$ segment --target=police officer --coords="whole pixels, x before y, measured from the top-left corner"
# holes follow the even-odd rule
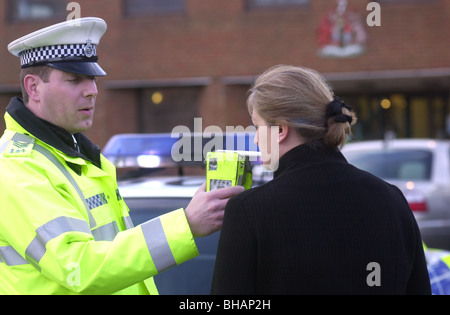
[[[207,235],[221,228],[224,207],[229,198],[244,190],[236,187],[205,193],[205,187],[200,188],[187,208],[176,210],[136,227],[132,224],[127,207],[119,193],[114,166],[101,155],[99,148],[81,133],[92,126],[97,92],[95,77],[107,75],[99,65],[96,48],[107,27],[105,22],[98,18],[82,18],[53,25],[18,39],[8,46],[9,51],[20,58],[22,67],[21,79],[23,98],[12,98],[5,115],[6,129],[0,143],[0,294],[158,294],[152,276],[198,255],[194,237]]]
[[[427,263],[427,267],[430,279],[431,289],[433,295],[450,295],[450,251],[445,250],[429,248],[423,243],[424,251]]]

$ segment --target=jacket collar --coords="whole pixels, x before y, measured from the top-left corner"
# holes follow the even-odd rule
[[[75,137],[81,149],[81,153],[75,150],[72,134],[64,129],[37,117],[24,105],[22,99],[17,97],[12,98],[6,110],[9,115],[24,129],[33,136],[58,150],[71,157],[78,157],[90,161],[100,168],[101,168],[100,157],[100,149],[81,133],[74,134]]]
[[[302,144],[292,149],[286,153],[280,158],[279,163],[278,169],[274,172],[274,179],[282,174],[294,169],[305,167],[314,164],[325,161],[339,161],[347,163],[346,159],[342,154],[339,149],[335,148],[330,148],[326,147],[322,144],[310,145],[306,144]]]

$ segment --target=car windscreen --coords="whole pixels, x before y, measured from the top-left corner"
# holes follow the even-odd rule
[[[345,155],[350,164],[384,179],[407,180],[430,180],[431,176],[432,160],[432,152],[428,150],[420,150],[404,149],[398,150],[391,149],[387,150],[368,151],[352,152],[346,152]]]

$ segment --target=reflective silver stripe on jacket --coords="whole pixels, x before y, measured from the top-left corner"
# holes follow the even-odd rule
[[[4,246],[6,247],[0,247],[0,262],[2,262],[9,266],[14,266],[28,264],[28,263],[13,247],[9,246]]]
[[[92,230],[92,233],[94,237],[94,239],[98,240],[107,241],[113,241],[115,237],[119,232],[119,229],[116,221],[113,221],[109,223]]]
[[[165,234],[160,218],[158,217],[141,225],[145,240],[147,244],[149,251],[158,273],[160,273],[167,269],[177,265],[173,255]]]
[[[134,228],[134,225],[130,216],[127,216],[122,218],[123,220],[124,226],[127,228],[125,229],[130,229]]]
[[[30,243],[25,252],[26,260],[16,252],[14,248],[9,246],[5,247],[0,247],[0,263],[5,263],[10,266],[28,264],[28,261],[40,270],[38,264],[46,252],[46,244],[51,240],[66,232],[82,232],[92,234],[96,241],[112,241],[118,233],[119,229],[116,221],[97,227],[94,219],[90,211],[90,207],[79,186],[60,160],[47,149],[35,143],[33,138],[23,134],[16,133],[10,141],[8,141],[0,147],[0,154],[4,151],[11,141],[18,141],[31,144],[34,143],[33,149],[40,153],[56,166],[73,186],[84,204],[89,218],[89,226],[86,221],[74,218],[66,217],[60,217],[45,224],[36,230],[36,236]],[[134,226],[129,216],[121,218],[127,230],[134,227]]]
[[[43,155],[59,169],[70,183],[74,187],[83,203],[87,212],[89,219],[89,224],[93,234],[96,241],[112,241],[119,231],[116,221],[110,222],[112,223],[101,227],[97,227],[95,220],[91,213],[91,206],[73,177],[65,167],[62,163],[52,152],[40,145],[35,143],[33,138],[24,134],[16,133],[11,140],[15,141],[19,141],[27,143],[34,143],[34,150],[35,150]]]
[[[39,269],[38,264],[46,252],[46,244],[53,239],[65,233],[72,232],[80,232],[90,234],[92,235],[89,227],[86,221],[74,218],[66,217],[60,217],[48,222],[40,227],[36,229],[36,236],[31,242],[27,248],[25,253],[26,259],[38,269]]]
[[[98,228],[91,232],[91,231],[87,223],[83,220],[66,217],[60,217],[47,223],[36,230],[36,236],[26,249],[26,253],[27,260],[18,254],[12,246],[0,247],[0,263],[5,263],[9,266],[14,266],[28,264],[28,260],[40,271],[38,264],[46,252],[46,244],[51,240],[67,232],[81,232],[93,235],[105,241],[112,241],[119,231],[117,224],[115,221]],[[122,218],[126,227],[129,228],[133,228],[134,227],[129,216]]]
[[[79,196],[83,202],[85,207],[86,208],[89,219],[89,223],[91,227],[91,228],[95,228],[96,224],[95,220],[92,215],[88,204],[87,203],[86,199],[80,188],[74,179],[68,171],[62,164],[50,151],[43,147],[37,144],[34,145],[34,150],[41,153],[42,154],[54,164],[63,174],[76,190]]]
[[[10,140],[8,140],[8,141],[1,145],[0,146],[0,154],[2,154],[6,149],[10,142]]]

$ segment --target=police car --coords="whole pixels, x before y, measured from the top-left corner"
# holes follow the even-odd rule
[[[109,140],[102,153],[117,167],[119,189],[122,196],[130,209],[130,215],[134,224],[138,225],[162,214],[181,208],[186,208],[196,191],[206,181],[206,165],[205,161],[208,151],[231,150],[254,152],[259,150],[253,141],[254,133],[237,133],[211,134],[202,133],[188,134],[122,134],[114,136]],[[154,278],[160,294],[209,294],[215,262],[215,258],[220,231],[209,236],[195,239],[200,255],[193,259],[160,274]],[[270,179],[272,174],[263,170],[260,160],[256,159],[252,161],[253,173],[253,185],[257,185]]]

